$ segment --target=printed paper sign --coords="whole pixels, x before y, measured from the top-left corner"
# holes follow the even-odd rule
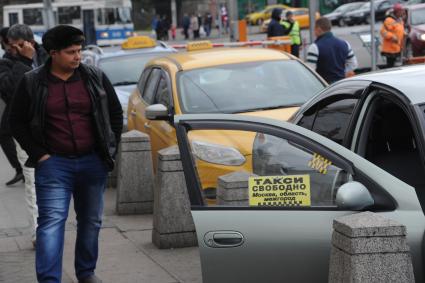
[[[284,175],[282,176],[271,176],[249,177],[249,206],[311,206],[310,181],[310,175]]]

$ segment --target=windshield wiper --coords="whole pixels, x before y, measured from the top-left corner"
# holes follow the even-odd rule
[[[128,85],[137,84],[137,82],[133,81],[123,81],[115,83],[114,82],[113,86],[123,86]]]

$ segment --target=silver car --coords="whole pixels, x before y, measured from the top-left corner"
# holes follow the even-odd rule
[[[336,217],[369,210],[407,225],[408,237],[417,282],[423,282],[422,244],[425,228],[425,219],[415,189],[348,149],[316,133],[291,123],[250,116],[222,114],[176,115],[174,120],[199,246],[204,282],[327,282],[331,244],[332,222]],[[251,168],[245,172],[235,172],[219,178],[216,202],[206,201],[203,194],[198,169],[202,167],[202,160],[206,154],[212,159],[216,152],[199,152],[190,139],[203,136],[215,141],[220,149],[220,158],[231,160],[250,147],[252,152]],[[166,117],[166,109],[153,105],[147,108],[147,116],[153,119]],[[231,141],[219,139],[218,135],[226,131],[235,138]]]

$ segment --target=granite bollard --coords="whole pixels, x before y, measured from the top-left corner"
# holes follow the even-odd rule
[[[370,212],[363,212],[335,219],[333,224],[334,230],[332,236],[332,243],[329,273],[329,283],[368,282],[394,282],[401,283],[414,282],[414,276],[412,262],[406,237],[407,232],[405,226],[393,220],[388,219],[380,215]]]
[[[189,247],[197,245],[197,241],[194,222],[192,218],[189,199],[179,150],[177,146],[172,146],[158,151],[158,164],[154,194],[154,210],[153,221],[152,242],[160,249]]]
[[[153,170],[151,150],[150,139],[148,135],[137,130],[133,130],[122,134],[117,160],[118,172],[117,188],[116,211],[119,215],[130,214],[148,214],[153,212]]]
[[[217,205],[249,206],[248,181],[250,176],[258,176],[244,171],[237,171],[218,177],[217,194]]]

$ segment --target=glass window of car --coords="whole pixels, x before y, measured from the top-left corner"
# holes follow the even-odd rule
[[[298,124],[299,125],[322,135],[340,144],[342,144],[355,107],[358,101],[356,98],[348,98],[338,99],[336,102],[334,97],[331,102],[325,102],[320,104],[314,108],[314,111],[306,111],[303,115],[303,117]]]
[[[292,60],[280,60],[226,65],[183,71],[178,76],[179,97],[181,101],[181,108],[184,113],[238,113],[301,105],[314,95],[323,89],[324,85],[319,78],[298,61]]]
[[[169,89],[165,75],[163,74],[160,79],[156,93],[153,103],[154,104],[162,104],[167,107],[171,106],[170,105],[171,99],[169,93],[170,95]]]
[[[103,70],[114,86],[127,85],[132,84],[136,84],[139,79],[142,72],[146,63],[152,59],[159,56],[161,53],[149,53],[145,54],[131,54],[123,56],[118,56],[103,58],[99,61],[99,67]]]
[[[146,83],[146,85],[142,94],[142,98],[146,103],[151,104],[158,84],[158,81],[161,75],[161,70],[156,68],[153,68],[151,72]]]
[[[205,196],[212,194],[206,193],[212,188],[217,188],[215,198],[208,199],[207,203],[212,206],[236,206],[249,207],[268,206],[292,208],[301,207],[336,207],[335,200],[337,190],[343,184],[351,180],[351,174],[336,164],[333,159],[313,151],[296,141],[258,132],[235,130],[192,130],[189,134],[197,175]]]
[[[386,1],[382,2],[379,6],[379,9],[382,10],[386,10],[390,8],[391,8],[391,3]]]
[[[32,8],[30,9],[23,9],[23,23],[27,25],[43,25],[42,9],[40,8]]]

